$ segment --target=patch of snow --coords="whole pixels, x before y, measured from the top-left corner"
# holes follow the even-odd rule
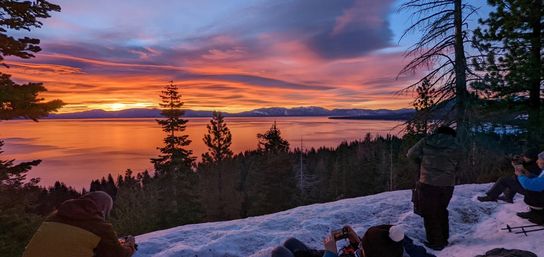
[[[195,257],[269,257],[271,250],[290,237],[298,238],[312,248],[323,249],[322,241],[330,231],[349,223],[361,236],[369,227],[380,224],[403,224],[407,236],[414,238],[414,243],[421,245],[425,239],[425,235],[422,218],[412,213],[411,194],[410,190],[403,190],[321,204],[304,206],[273,214],[237,220],[187,225],[137,236],[139,247],[135,257],[155,256],[160,257],[188,256]],[[544,256],[544,231],[530,233],[528,237],[500,230],[507,225],[514,226],[530,223],[514,215],[520,211],[526,211],[526,206],[519,195],[513,204],[491,202],[481,203],[476,198],[490,188],[491,184],[457,186],[449,206],[450,216],[450,246],[439,252],[429,251],[439,257],[453,257],[476,256],[494,248],[521,249],[533,252],[540,256]]]

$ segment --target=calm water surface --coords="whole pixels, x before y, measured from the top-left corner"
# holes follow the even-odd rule
[[[157,147],[162,145],[164,134],[154,119],[77,119],[75,120],[43,120],[38,123],[29,121],[12,121],[0,122],[0,138],[5,140],[3,159],[15,159],[21,162],[40,158],[43,162],[29,172],[29,177],[41,177],[41,185],[50,185],[58,180],[62,181],[77,188],[88,187],[90,180],[112,173],[116,175],[122,173],[128,168],[138,172],[153,168],[149,159],[158,155]],[[233,136],[232,150],[236,153],[257,148],[256,134],[265,132],[275,120],[283,135],[290,143],[292,148],[300,146],[301,137],[305,149],[324,146],[334,147],[343,141],[362,139],[367,132],[376,135],[397,134],[400,129],[395,127],[402,122],[397,121],[333,120],[323,117],[254,117],[250,118],[225,118]],[[209,118],[189,118],[187,132],[193,144],[189,145],[195,156],[199,156],[207,150],[202,140]]]

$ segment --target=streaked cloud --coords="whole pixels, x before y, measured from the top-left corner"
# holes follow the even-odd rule
[[[44,29],[38,30],[36,36],[41,38],[43,51],[33,60],[10,60],[11,69],[0,71],[12,74],[16,80],[44,82],[49,91],[46,98],[59,98],[69,103],[62,111],[67,112],[97,108],[126,107],[159,102],[158,95],[162,87],[172,79],[181,86],[187,108],[242,111],[254,108],[278,106],[289,107],[315,105],[331,108],[403,108],[409,105],[410,97],[395,95],[398,90],[408,84],[411,78],[394,79],[405,61],[400,52],[381,51],[392,47],[393,32],[388,20],[394,0],[375,1],[359,0],[330,1],[326,0],[228,1],[212,0],[198,1],[161,1],[160,5],[141,0],[129,1],[113,1],[98,0],[93,2],[79,1],[58,1],[64,10],[45,22]]]

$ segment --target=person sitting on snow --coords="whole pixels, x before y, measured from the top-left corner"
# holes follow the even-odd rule
[[[514,196],[518,193],[524,195],[525,195],[525,190],[518,181],[518,177],[514,174],[515,175],[504,176],[498,179],[496,183],[486,192],[486,195],[477,197],[478,201],[485,202],[501,200],[509,203],[513,203]],[[538,158],[538,151],[534,150],[527,150],[523,155],[516,158],[511,162],[514,167],[514,173],[518,172],[522,172],[522,168],[535,176],[540,174],[541,168],[538,167],[536,162]]]
[[[525,190],[525,196],[524,201],[529,207],[529,212],[520,212],[516,215],[522,218],[527,219],[532,222],[538,224],[544,224],[544,156],[544,152],[538,153],[538,158],[536,162],[540,169],[540,173],[536,177],[532,174],[521,171],[516,172],[520,184]]]
[[[404,235],[404,232],[401,226],[385,225],[377,225],[369,228],[361,239],[350,226],[346,226],[341,230],[347,232],[347,240],[350,244],[338,251],[336,242],[340,239],[335,238],[333,231],[324,241],[324,250],[319,250],[311,249],[299,240],[294,238],[290,238],[281,246],[275,248],[272,252],[271,257],[401,257],[405,256],[412,257],[435,257],[427,253],[424,247],[414,245],[412,240]]]
[[[52,213],[41,225],[33,236],[26,248],[22,256],[25,257],[72,257],[76,256],[83,257],[131,257],[135,251],[136,245],[133,237],[127,237],[122,243],[119,241],[111,223],[106,222],[105,219],[109,214],[113,206],[113,199],[106,193],[101,191],[89,192],[78,199],[68,200],[62,203],[57,210]]]

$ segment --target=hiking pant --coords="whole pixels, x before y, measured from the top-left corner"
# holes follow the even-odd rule
[[[421,210],[423,215],[427,240],[430,244],[438,246],[444,246],[448,244],[449,232],[449,214],[447,208],[452,197],[454,189],[454,186],[435,186],[422,183],[417,183],[420,191]]]
[[[524,202],[531,207],[536,210],[540,210],[544,209],[544,191],[540,192],[539,192],[527,190],[526,189],[525,194]]]
[[[495,184],[493,185],[491,189],[487,191],[486,195],[495,200],[496,200],[501,193],[504,193],[505,198],[508,200],[513,200],[514,196],[518,193],[525,195],[525,191],[520,184],[518,180],[516,174],[511,176],[506,176],[499,178]]]

